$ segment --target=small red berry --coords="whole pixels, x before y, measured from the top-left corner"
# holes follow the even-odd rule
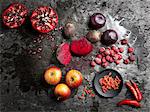
[[[103,64],[104,63],[106,62],[106,58],[104,56],[102,59]]]
[[[97,54],[96,57],[98,58],[102,58],[102,55],[101,54]]]
[[[129,47],[128,49],[128,53],[130,53],[134,52],[134,48],[133,47]]]
[[[114,56],[115,53],[114,50],[110,50],[110,55],[113,56]]]
[[[113,51],[115,51],[115,53],[119,53],[119,49],[117,48]]]
[[[121,48],[118,48],[120,53],[124,52],[124,51],[123,47],[119,47]]]
[[[95,61],[91,61],[90,65],[93,67],[97,66],[96,65]]]
[[[114,50],[116,49],[116,46],[111,46],[111,49]]]
[[[106,55],[106,60],[109,61],[111,57],[108,55],[107,57]]]
[[[101,53],[105,51],[105,48],[103,47],[101,47],[99,51],[101,52],[99,53]]]
[[[129,62],[129,59],[125,59],[123,63],[126,64],[130,63]]]
[[[102,62],[100,58],[95,58],[95,60],[94,61],[98,64],[100,65]]]
[[[109,64],[108,62],[104,62],[106,63],[102,63],[102,67],[106,68]]]
[[[128,40],[126,39],[122,39],[121,42],[122,45],[128,44]]]
[[[108,49],[105,50],[105,55],[110,55],[110,50]]]
[[[119,58],[118,54],[115,54],[113,58],[114,60],[118,60],[118,56]]]
[[[120,61],[119,60],[115,60],[116,65],[120,64]]]
[[[121,60],[122,59],[122,55],[120,54],[118,54],[118,60]]]
[[[114,62],[114,60],[111,56],[109,61],[110,63]]]
[[[134,55],[130,55],[128,59],[132,62],[134,62],[136,58],[135,57]]]

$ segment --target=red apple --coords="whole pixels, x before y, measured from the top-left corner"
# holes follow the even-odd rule
[[[71,94],[71,91],[69,87],[65,84],[61,83],[62,84],[58,84],[55,88],[54,93],[57,98],[57,100],[63,101],[69,98]]]
[[[80,72],[77,70],[71,70],[67,73],[66,78],[66,83],[69,87],[74,88],[76,88],[82,84],[83,77],[82,76],[81,72]]]
[[[62,73],[60,69],[60,68],[53,66],[51,67],[49,67],[46,71],[44,75],[44,78],[47,83],[51,85],[55,85],[59,83],[61,79],[62,75]]]

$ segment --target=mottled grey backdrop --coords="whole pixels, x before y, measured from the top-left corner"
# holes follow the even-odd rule
[[[29,18],[25,24],[21,28],[17,29],[6,29],[2,24],[1,16],[0,19],[0,75],[0,104],[0,108],[1,112],[150,112],[150,54],[149,56],[150,48],[150,0],[62,0],[58,1],[52,0],[18,0],[20,2],[25,4],[29,9],[30,15],[32,10],[41,5],[49,5],[57,10],[59,17],[60,22],[58,28],[54,31],[48,34],[44,35],[36,33],[32,30],[30,25]],[[53,64],[57,65],[62,68],[63,72],[72,68],[75,68],[80,70],[86,78],[92,78],[91,74],[94,70],[89,67],[89,61],[95,53],[94,50],[89,56],[79,58],[75,56],[71,63],[71,64],[65,67],[61,66],[56,62],[55,58],[54,53],[57,47],[61,42],[66,41],[62,36],[61,31],[58,30],[66,21],[71,20],[76,21],[78,29],[77,36],[78,37],[86,34],[88,30],[87,23],[87,19],[93,12],[107,12],[114,16],[118,15],[120,18],[124,18],[122,25],[126,28],[132,31],[134,37],[135,34],[138,38],[134,46],[136,49],[136,54],[138,58],[138,62],[134,65],[138,68],[131,71],[129,68],[124,75],[125,80],[132,79],[138,83],[143,94],[144,98],[141,103],[142,107],[138,109],[127,106],[120,107],[116,107],[116,103],[121,100],[127,97],[132,97],[124,86],[121,93],[117,97],[109,99],[105,99],[98,96],[94,98],[87,97],[84,101],[77,99],[77,95],[80,93],[82,86],[78,89],[70,99],[66,101],[61,103],[57,102],[50,96],[50,91],[48,87],[44,86],[41,80],[42,75],[44,71],[49,65]],[[17,0],[0,0],[0,16],[4,9],[11,3]],[[41,49],[37,54],[37,49],[42,48],[42,52]],[[84,81],[83,85],[86,83]],[[132,36],[131,39],[132,42]]]

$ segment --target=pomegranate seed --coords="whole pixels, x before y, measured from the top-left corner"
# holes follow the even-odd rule
[[[104,62],[106,63],[102,63],[102,67],[106,68],[109,64],[108,62]]]
[[[106,56],[106,60],[109,61],[111,57],[110,56]]]
[[[133,47],[129,47],[128,49],[128,53],[130,53],[134,52],[134,48]]]
[[[103,47],[100,48],[100,53],[104,52],[105,50],[105,48]]]
[[[120,64],[120,61],[119,60],[115,60],[116,65]]]
[[[94,61],[98,64],[100,65],[102,62],[100,58],[95,58],[95,60]]]
[[[118,54],[118,60],[121,60],[122,59],[122,55],[120,54]]]
[[[98,58],[102,58],[102,55],[101,54],[97,54],[96,58],[97,57]]]
[[[106,62],[106,58],[104,56],[102,59],[103,64],[104,63]]]
[[[120,53],[124,52],[124,51],[123,47],[119,47],[121,48],[118,48]]]
[[[110,50],[108,49],[105,50],[105,55],[110,55]]]
[[[125,59],[123,63],[126,64],[130,63],[129,62],[129,59]]]
[[[128,40],[126,39],[122,39],[121,42],[122,45],[128,44]]]
[[[128,59],[132,62],[134,62],[136,58],[135,57],[134,55],[130,55]]]
[[[93,67],[97,66],[96,65],[95,61],[91,61],[90,65]]]

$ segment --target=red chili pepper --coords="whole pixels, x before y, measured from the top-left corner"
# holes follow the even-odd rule
[[[141,104],[135,100],[126,99],[124,100],[123,100],[116,104],[119,106],[124,105],[129,105],[137,107],[141,107]]]
[[[126,85],[132,93],[138,102],[139,97],[138,99],[138,96],[137,91],[135,89],[129,82],[124,83],[126,84]]]
[[[137,101],[141,101],[143,98],[142,94],[139,88],[135,82],[131,80],[130,81],[135,89],[137,93],[138,97]]]

